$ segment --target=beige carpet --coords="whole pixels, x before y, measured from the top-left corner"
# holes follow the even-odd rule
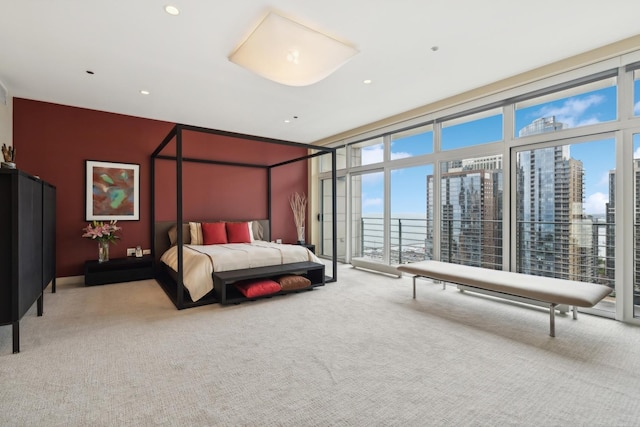
[[[400,279],[359,271],[343,265],[339,267],[339,282],[308,292],[227,307],[213,306],[177,311],[154,280],[92,287],[61,286],[57,294],[45,293],[45,317],[35,317],[35,306],[22,320],[22,353],[11,354],[11,328],[0,326],[0,426],[133,425],[218,426],[311,426],[552,425],[616,426],[640,425],[640,328],[584,314],[576,322],[568,316],[557,316],[556,338],[548,337],[548,311],[465,294],[420,281],[417,300],[411,300],[411,278]]]

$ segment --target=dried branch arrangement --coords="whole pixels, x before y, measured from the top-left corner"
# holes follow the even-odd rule
[[[300,194],[296,192],[290,196],[289,200],[294,216],[294,221],[297,229],[300,230],[300,228],[305,226],[305,220],[306,216],[305,214],[307,202],[307,198],[304,194],[300,195]]]

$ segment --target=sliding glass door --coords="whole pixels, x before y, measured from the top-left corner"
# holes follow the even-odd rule
[[[433,165],[428,165],[393,169],[390,173],[390,201],[391,215],[389,223],[390,229],[390,264],[399,264],[420,261],[433,258],[433,201],[427,202],[428,195],[427,184],[433,174]]]
[[[351,258],[360,257],[381,261],[385,261],[384,246],[384,174],[381,170],[376,172],[352,175],[350,183],[351,221]]]
[[[615,311],[615,140],[611,138],[585,142],[557,144],[550,143],[541,148],[517,150],[515,187],[511,189],[515,196],[515,241],[516,249],[515,270],[521,273],[603,284],[611,287],[613,293],[595,308],[614,313]]]
[[[640,319],[640,132],[633,135],[633,214],[633,243],[634,249],[633,253],[634,257],[633,267],[633,316]]]
[[[332,257],[333,253],[333,216],[336,215],[337,239],[337,252],[336,257],[338,261],[345,262],[346,248],[346,181],[345,177],[338,177],[336,180],[336,212],[333,212],[332,197],[333,199],[332,183],[332,179],[325,179],[321,180],[321,213],[318,219],[320,222],[320,246],[317,250],[318,255],[328,257]]]

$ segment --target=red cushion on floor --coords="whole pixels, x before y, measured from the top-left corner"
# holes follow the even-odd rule
[[[272,280],[266,279],[260,279],[251,281],[236,283],[235,285],[238,290],[243,293],[244,297],[250,298],[262,296],[271,294],[279,292],[281,290],[281,286],[276,282]]]

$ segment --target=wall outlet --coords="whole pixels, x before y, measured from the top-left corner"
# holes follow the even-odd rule
[[[151,254],[151,250],[149,249],[144,249],[143,251],[143,255],[149,255]]]
[[[135,256],[135,252],[136,248],[127,248],[127,256]]]

